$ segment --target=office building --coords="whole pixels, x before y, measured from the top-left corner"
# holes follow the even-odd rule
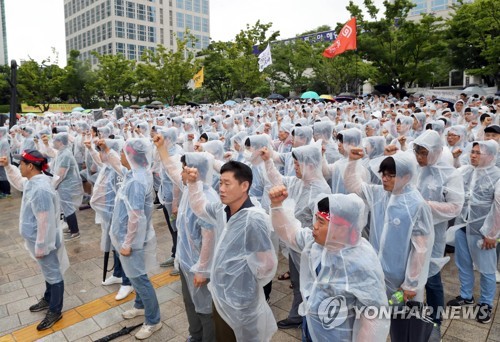
[[[449,17],[451,9],[451,6],[459,2],[456,0],[411,0],[416,6],[410,10],[408,18],[413,20],[417,20],[421,18],[422,14],[432,14],[445,18]],[[464,0],[464,2],[470,2],[473,0]]]
[[[0,0],[0,16],[1,14],[0,23],[0,64],[3,65],[9,64],[8,58],[7,37],[6,27],[5,8],[5,0]]]
[[[176,49],[175,35],[182,39],[187,28],[198,39],[195,48],[201,50],[209,45],[210,29],[209,0],[136,0],[132,1],[120,0],[64,0],[66,43],[66,51],[68,55],[71,50],[80,50],[82,60],[90,59],[93,65],[97,65],[97,59],[90,52],[95,51],[101,54],[122,54],[129,60],[140,60],[142,54],[146,49],[155,50],[160,43],[168,49]]]

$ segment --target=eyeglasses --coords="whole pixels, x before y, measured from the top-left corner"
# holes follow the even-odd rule
[[[394,174],[390,174],[382,172],[379,173],[382,179],[384,178],[389,179],[393,179],[397,176]]]
[[[482,152],[473,150],[469,153],[472,155],[481,155],[481,153]]]

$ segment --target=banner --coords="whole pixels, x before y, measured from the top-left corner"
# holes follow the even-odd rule
[[[302,41],[311,43],[312,44],[325,41],[334,41],[337,37],[335,31],[322,31],[324,32],[319,32],[302,36],[276,41],[271,42],[272,45],[277,44],[283,44],[287,45],[292,43],[298,40],[302,40]],[[261,52],[259,49],[259,45],[254,45],[252,53],[258,56]]]
[[[48,111],[57,112],[72,112],[72,109],[77,107],[81,107],[81,105],[79,104],[50,104],[49,107]],[[30,106],[27,104],[21,104],[21,111],[24,113],[32,112],[33,113],[42,113],[42,105],[39,106],[41,107],[34,106]]]
[[[348,50],[354,50],[357,48],[357,44],[356,18],[354,17],[348,22],[347,22],[341,30],[337,38],[330,47],[329,47],[323,52],[323,56],[328,58],[332,58],[338,55],[343,53]]]
[[[268,66],[272,64],[272,59],[270,46],[268,43],[268,45],[264,51],[258,56],[259,60],[258,62],[259,66],[259,72],[261,72]]]
[[[194,82],[193,89],[201,88],[204,81],[204,67],[202,67],[202,68],[199,72],[194,75],[193,80]]]

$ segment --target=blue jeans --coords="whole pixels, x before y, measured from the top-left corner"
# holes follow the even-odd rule
[[[122,278],[122,285],[126,286],[130,286],[131,284],[130,280],[129,279],[126,275],[122,267],[118,254],[114,249],[113,251],[114,267],[113,276],[117,277]]]
[[[444,292],[443,285],[441,279],[441,274],[440,272],[435,275],[431,277],[429,277],[425,286],[427,302],[428,306],[433,308],[433,313],[430,315],[435,324],[441,325],[442,317],[437,317],[438,307],[444,308]]]
[[[459,271],[460,289],[460,296],[465,299],[471,299],[473,295],[474,278],[473,263],[467,242],[466,232],[460,229],[455,234],[455,262]],[[488,274],[480,273],[480,296],[479,303],[492,306],[496,290],[496,281],[495,274]]]
[[[44,299],[49,303],[49,311],[55,313],[61,313],[63,306],[64,285],[64,281],[60,281],[62,282],[52,284],[45,282],[46,288],[44,295]]]
[[[155,290],[153,287],[146,274],[144,274],[134,278],[129,278],[136,293],[136,296],[134,306],[137,309],[145,309],[145,324],[150,325],[156,324],[160,322],[160,313],[159,304],[156,295]]]

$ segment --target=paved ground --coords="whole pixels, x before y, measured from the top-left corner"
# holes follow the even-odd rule
[[[141,318],[125,321],[121,318],[121,312],[131,307],[133,295],[120,302],[114,301],[114,295],[120,285],[102,286],[102,254],[99,248],[100,227],[94,224],[94,216],[92,210],[77,212],[82,238],[66,244],[72,267],[65,273],[65,286],[64,319],[44,334],[37,334],[35,326],[43,317],[43,313],[30,313],[28,307],[37,302],[44,292],[44,283],[36,262],[30,258],[23,245],[23,241],[18,232],[18,220],[20,201],[20,194],[16,192],[11,199],[0,199],[0,341],[26,341],[40,339],[44,341],[94,341],[127,326],[140,323]],[[185,341],[187,336],[187,323],[181,295],[179,278],[169,276],[170,269],[156,268],[151,275],[160,303],[163,328],[149,340],[154,341]],[[500,341],[500,314],[497,309],[499,287],[497,287],[494,322],[487,324],[480,324],[473,320],[457,319],[443,321],[443,341]],[[286,317],[291,303],[291,290],[288,281],[277,281],[273,281],[273,291],[271,295],[271,306],[277,321]],[[158,260],[163,261],[169,253],[171,246],[171,240],[161,211],[154,211],[154,225],[158,238]],[[458,294],[459,285],[456,267],[452,261],[444,268],[443,275],[446,302]],[[300,329],[292,329],[278,332],[273,336],[273,341],[300,341]],[[135,341],[134,336],[127,335],[115,341]],[[286,265],[282,257],[277,274],[286,270]],[[478,288],[474,295],[478,299]]]

